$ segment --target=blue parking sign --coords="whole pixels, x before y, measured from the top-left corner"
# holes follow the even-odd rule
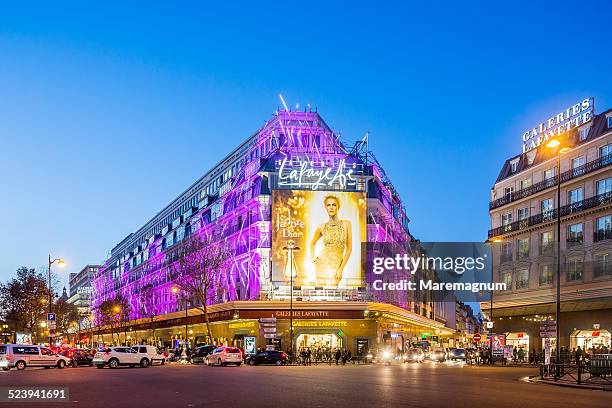
[[[56,314],[54,313],[48,313],[47,316],[47,320],[50,321],[56,321]]]

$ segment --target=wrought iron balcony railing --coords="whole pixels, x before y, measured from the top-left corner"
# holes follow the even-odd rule
[[[500,236],[522,230],[532,226],[556,219],[558,208],[543,214],[537,214],[526,219],[507,224],[490,230],[488,232],[488,237],[491,238]],[[603,205],[612,203],[612,192],[607,192],[578,202],[561,207],[560,212],[561,217],[580,212]]]
[[[501,207],[505,205],[529,196],[557,185],[558,177],[554,175],[554,177],[547,179],[520,190],[505,195],[504,197],[491,201],[489,206],[490,210]],[[573,179],[598,170],[608,166],[612,165],[612,154],[604,156],[573,169],[571,169],[561,174],[561,183],[564,183]]]

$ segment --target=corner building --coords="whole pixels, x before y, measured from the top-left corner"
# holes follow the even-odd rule
[[[507,291],[494,293],[492,307],[495,333],[506,335],[506,343],[531,351],[543,351],[545,338],[550,338],[551,348],[556,348],[556,280],[557,215],[560,210],[561,222],[560,236],[561,282],[560,346],[571,349],[579,347],[592,353],[611,345],[612,321],[612,110],[608,110],[556,137],[567,150],[560,155],[560,173],[558,175],[556,151],[542,143],[539,147],[506,160],[491,192],[490,211],[491,229],[488,233],[489,241],[493,242],[494,281],[507,283]],[[491,304],[483,302],[480,309],[490,318]],[[557,202],[557,185],[561,182],[560,202]]]
[[[293,312],[293,347],[350,348],[354,355],[385,346],[401,350],[409,343],[426,339],[438,344],[451,337],[455,330],[447,327],[454,318],[454,306],[431,299],[417,299],[407,292],[381,294],[371,290],[363,262],[365,242],[409,242],[414,239],[408,229],[409,220],[401,200],[384,170],[368,149],[366,139],[349,148],[343,145],[317,112],[279,111],[260,129],[247,139],[137,231],[129,235],[113,248],[109,258],[94,277],[92,311],[96,314],[102,301],[123,297],[130,304],[130,320],[119,335],[121,342],[145,342],[173,347],[187,340],[190,345],[214,343],[244,347],[246,337],[258,347],[270,345],[283,350],[290,349],[290,313]],[[208,307],[212,328],[212,338],[208,338],[204,318],[195,299],[185,299],[173,291],[172,265],[176,260],[176,245],[196,235],[227,241],[233,254],[218,279],[217,294]],[[151,283],[155,289],[155,320],[147,319],[140,290]],[[112,342],[109,329],[99,326],[93,336],[99,342]],[[286,251],[289,245],[298,246],[300,251]],[[345,257],[344,268],[338,266]]]

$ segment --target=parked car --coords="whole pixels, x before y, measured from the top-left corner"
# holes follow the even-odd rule
[[[98,350],[94,357],[93,362],[97,368],[102,368],[105,366],[112,368],[116,368],[119,366],[127,366],[132,367],[139,365],[144,368],[148,367],[150,365],[150,361],[147,355],[139,353],[130,347],[121,346],[119,347],[111,347]]]
[[[164,365],[166,361],[164,355],[160,353],[157,347],[150,345],[136,345],[131,348],[141,354],[146,356],[149,360],[150,365],[154,365],[157,361],[160,365]]]
[[[429,360],[434,361],[441,362],[445,361],[446,357],[446,353],[443,347],[431,347],[430,351],[428,356]]]
[[[224,366],[228,364],[235,364],[238,366],[240,366],[242,362],[242,354],[238,348],[234,347],[221,346],[214,349],[207,355],[206,360],[207,365],[217,365]]]
[[[403,358],[405,363],[406,362],[415,362],[419,363],[423,362],[425,358],[425,354],[421,348],[414,348],[406,351]]]
[[[93,366],[93,357],[88,350],[76,349],[70,349],[68,350],[64,350],[59,353],[61,355],[71,359],[71,364],[73,367],[84,366]]]
[[[21,371],[29,366],[34,367],[43,367],[48,368],[52,367],[63,368],[67,365],[71,364],[70,358],[53,353],[52,349],[35,345],[5,344],[0,346],[0,366],[3,370],[7,371],[14,367]]]
[[[207,362],[205,360],[209,353],[217,347],[213,345],[203,345],[196,348],[191,356],[191,363],[194,364],[203,363]]]
[[[250,355],[246,357],[245,363],[252,366],[257,365],[271,364],[276,365],[284,365],[288,363],[287,354],[284,352],[273,350],[269,351],[263,351],[258,353],[254,355]]]
[[[461,360],[465,361],[466,359],[466,350],[462,348],[455,348],[450,351],[449,355],[449,359],[452,360]]]

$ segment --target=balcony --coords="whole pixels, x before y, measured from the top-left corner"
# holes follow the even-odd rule
[[[532,216],[527,219],[514,222],[492,229],[488,231],[488,238],[496,237],[515,232],[556,219],[558,210],[554,209],[543,214],[539,214]],[[603,205],[612,203],[612,192],[607,192],[581,201],[564,206],[560,208],[560,216],[563,217],[575,213],[584,211]],[[602,238],[606,240],[611,238]]]
[[[532,185],[531,186],[506,195],[503,197],[492,201],[489,206],[490,210],[501,207],[510,203],[532,195],[557,185],[558,176],[556,176]],[[606,167],[612,165],[612,154],[604,156],[573,169],[571,169],[561,174],[561,183],[563,183]]]

